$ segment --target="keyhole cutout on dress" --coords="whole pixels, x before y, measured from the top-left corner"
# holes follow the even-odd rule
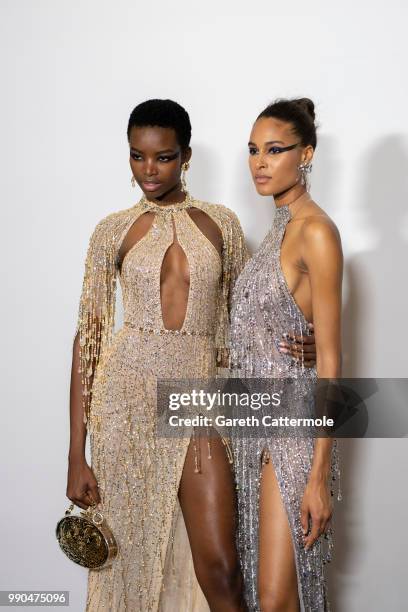
[[[167,248],[160,265],[160,311],[161,323],[165,329],[181,330],[188,315],[188,307],[190,295],[190,267],[188,258],[186,254],[178,240],[175,222],[175,215],[182,215],[178,217],[184,221],[185,212],[171,214],[173,239],[172,244]],[[222,233],[215,221],[200,209],[193,208],[187,211],[190,227],[183,230],[188,232],[192,231],[192,235],[203,244],[207,244],[221,261],[223,242]],[[128,230],[119,250],[117,265],[121,275],[126,260],[134,250],[138,249],[141,242],[148,240],[154,229],[156,214],[152,211],[141,214]]]
[[[187,313],[190,288],[190,272],[188,259],[183,249],[178,241],[174,217],[172,214],[173,236],[173,241],[166,251],[162,261],[160,275],[160,290],[161,312],[163,324],[165,329],[180,330],[183,326]]]

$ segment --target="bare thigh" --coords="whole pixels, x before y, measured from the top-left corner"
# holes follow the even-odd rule
[[[284,610],[288,612],[298,612],[299,606],[296,569],[292,539],[286,511],[284,506],[271,458],[268,463],[262,467],[260,490],[259,519],[259,556],[258,589],[262,612],[270,610]]]
[[[179,489],[179,498],[190,543],[196,575],[212,610],[244,610],[242,580],[235,540],[237,516],[235,488],[232,469],[227,459],[226,451],[221,439],[214,431],[211,440],[211,459],[208,458],[207,440],[203,435],[200,440],[201,460],[201,473],[195,473],[194,444],[190,443],[186,457]]]

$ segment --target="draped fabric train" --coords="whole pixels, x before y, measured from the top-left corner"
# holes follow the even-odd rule
[[[288,205],[277,208],[272,226],[257,252],[246,265],[234,288],[231,315],[231,347],[232,375],[236,377],[292,379],[293,395],[289,404],[296,416],[314,416],[304,399],[317,377],[315,368],[306,368],[278,350],[278,344],[284,332],[291,332],[300,336],[309,334],[307,321],[290,293],[281,269],[280,258],[281,245],[290,216]],[[260,611],[257,591],[259,486],[260,482],[262,454],[266,452],[274,468],[291,529],[295,558],[301,609],[308,612],[321,612],[329,609],[324,569],[324,564],[330,560],[333,543],[331,529],[328,535],[325,547],[322,537],[308,552],[303,547],[300,519],[300,506],[313,459],[314,437],[274,437],[266,427],[260,438],[246,437],[244,430],[234,429],[233,437],[235,469],[238,488],[239,519],[238,542],[246,588],[246,593],[250,612]],[[335,439],[332,456],[332,481],[339,475],[337,444]]]
[[[222,258],[182,205],[167,208],[153,204],[138,204],[132,209],[111,215],[98,226],[89,249],[78,324],[86,357],[101,337],[105,338],[94,374],[91,405],[88,416],[93,468],[100,489],[104,514],[118,542],[119,554],[110,568],[99,571],[89,571],[86,612],[156,612],[208,612],[208,607],[195,576],[186,530],[177,495],[189,439],[166,439],[155,436],[157,378],[207,378],[216,374],[216,351],[228,347],[225,314],[232,284],[244,265],[246,254],[242,231],[235,215],[225,207],[193,200],[192,205],[209,215],[221,229],[224,241]],[[163,323],[160,289],[161,266],[167,250],[176,237],[188,260],[190,283],[187,308],[181,330],[166,330]],[[112,276],[116,274],[109,262],[117,259],[120,243],[137,217],[148,210],[156,214],[150,229],[125,255],[120,272],[125,324],[117,333],[95,335],[89,323],[90,313],[101,311],[110,322]],[[91,299],[104,303],[95,306]]]

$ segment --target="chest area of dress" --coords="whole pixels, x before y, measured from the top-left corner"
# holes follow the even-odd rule
[[[149,229],[128,251],[125,255],[122,264],[120,276],[122,285],[128,288],[139,286],[148,291],[157,286],[157,281],[164,281],[169,278],[188,284],[198,280],[202,285],[214,285],[218,283],[221,275],[221,258],[216,248],[195,223],[186,211],[181,211],[177,213],[156,214]]]
[[[280,287],[279,262],[280,253],[279,248],[280,235],[276,231],[271,231],[265,238],[258,249],[246,265],[235,285],[233,302],[242,309],[249,309],[253,308],[257,305],[263,305],[270,304],[272,299],[280,301],[279,291]]]

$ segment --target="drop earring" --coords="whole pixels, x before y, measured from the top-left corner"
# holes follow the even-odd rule
[[[182,172],[181,179],[182,187],[182,191],[186,194],[188,193],[187,189],[186,178],[186,173],[190,167],[189,162],[184,162],[182,165]]]
[[[133,188],[136,186],[136,183],[134,175],[132,175],[131,180],[131,184]]]
[[[308,189],[309,187],[309,180],[308,175],[311,173],[312,169],[312,164],[309,162],[305,163],[302,163],[298,166],[298,170],[300,170],[301,175],[300,177],[300,183]]]

